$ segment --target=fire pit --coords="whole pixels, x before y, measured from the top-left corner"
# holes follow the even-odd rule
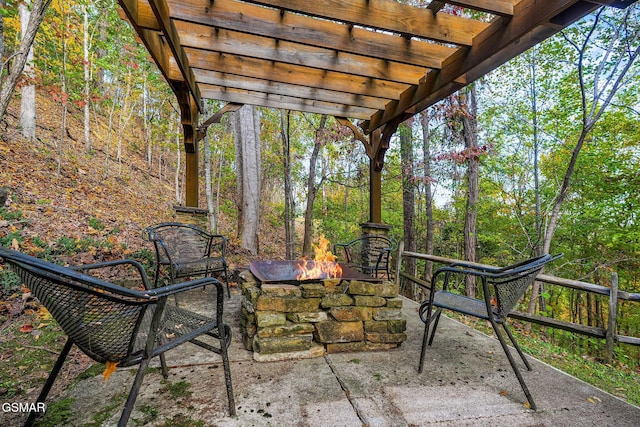
[[[398,296],[398,286],[391,282],[365,275],[342,264],[330,261],[286,261],[264,260],[250,262],[250,270],[242,274],[244,282],[241,286],[243,296],[241,325],[245,347],[253,352],[255,361],[266,361],[318,357],[327,353],[394,349],[406,340],[406,322],[401,315],[402,301]],[[323,266],[323,272],[310,276],[307,272]],[[325,273],[337,269],[340,273]]]
[[[250,272],[262,283],[276,283],[300,285],[304,283],[324,281],[325,280],[359,280],[371,282],[382,282],[382,279],[372,277],[363,274],[341,263],[326,261],[309,261],[303,260],[291,261],[273,260],[257,261],[250,261]],[[336,272],[340,272],[339,276]]]

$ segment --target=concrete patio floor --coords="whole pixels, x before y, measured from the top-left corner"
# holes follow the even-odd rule
[[[418,319],[415,303],[405,299],[403,311],[406,318],[408,339],[399,349],[383,352],[329,354],[320,358],[265,363],[252,361],[252,353],[242,347],[239,329],[241,295],[234,293],[226,308],[226,316],[234,333],[230,353],[237,416],[229,418],[222,368],[219,357],[188,343],[166,355],[171,366],[169,380],[165,383],[157,370],[150,371],[146,376],[129,425],[169,426],[180,425],[231,426],[525,426],[529,427],[584,426],[640,426],[640,409],[532,358],[533,372],[523,371],[524,377],[538,406],[538,411],[528,410],[523,404],[526,400],[517,380],[496,340],[448,318],[442,318],[434,344],[428,351],[425,371],[419,375],[417,369],[423,324]],[[100,376],[82,381],[64,394],[74,399],[72,425],[115,425],[136,371],[121,368],[105,383]]]

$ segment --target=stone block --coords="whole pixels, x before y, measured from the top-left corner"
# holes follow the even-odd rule
[[[327,353],[335,353],[354,352],[358,352],[367,351],[367,343],[364,341],[358,341],[354,342],[340,343],[335,343],[327,344],[326,347]]]
[[[285,313],[277,312],[266,312],[257,312],[256,315],[257,327],[263,327],[280,326],[286,324],[286,317]]]
[[[350,282],[348,292],[353,295],[366,295],[370,296],[375,295],[376,290],[373,283],[354,280]]]
[[[247,301],[247,303],[255,306],[257,300],[261,293],[260,289],[254,285],[241,284],[241,290],[243,297],[243,301]]]
[[[373,308],[373,320],[398,320],[402,319],[402,314],[401,309],[395,308],[380,307],[378,308]]]
[[[306,350],[294,351],[278,353],[266,354],[255,352],[253,354],[254,360],[258,362],[272,362],[290,360],[294,360],[310,358],[321,357],[325,355],[325,349],[323,345],[315,343],[312,343],[311,347]]]
[[[257,278],[248,270],[243,270],[243,271],[239,273],[239,277],[242,279],[243,283],[257,283],[259,282]]]
[[[256,305],[256,310],[261,311],[268,311],[283,312],[287,313],[292,312],[309,312],[318,310],[321,299],[317,298],[279,297],[272,297],[263,295],[258,298]]]
[[[329,294],[324,296],[321,301],[321,306],[324,308],[336,307],[341,306],[348,306],[353,304],[353,299],[348,295],[340,293],[341,294]]]
[[[328,320],[328,316],[327,312],[323,311],[318,311],[316,312],[308,312],[288,313],[286,317],[288,321],[299,323],[314,323]]]
[[[241,310],[240,324],[244,326],[245,326],[249,324],[256,324],[256,317],[255,312],[251,312],[249,311],[243,306]]]
[[[324,343],[334,343],[358,341],[364,340],[363,322],[360,321],[354,322],[325,321],[327,322],[320,322],[315,324],[316,328],[316,341]]]
[[[328,292],[323,284],[311,283],[308,284],[304,284],[300,286],[301,293],[302,297],[307,298],[321,298]]]
[[[313,333],[315,329],[311,323],[287,323],[287,324],[278,326],[262,327],[257,331],[257,335],[262,338],[271,337],[278,337],[300,335],[308,335]]]
[[[402,308],[403,304],[403,300],[401,298],[395,297],[397,298],[388,298],[386,301],[386,307],[391,308]]]
[[[389,332],[388,321],[379,321],[371,320],[364,322],[364,329],[365,333],[385,333]]]
[[[262,295],[266,296],[285,297],[298,297],[302,296],[302,290],[297,286],[289,284],[263,284],[261,288],[262,290]]]
[[[330,313],[336,320],[341,321],[363,321],[372,319],[372,307],[344,306],[340,307],[333,307],[329,309]]]
[[[407,323],[405,319],[400,319],[396,320],[390,320],[386,323],[388,323],[388,332],[393,334],[402,333],[407,330],[406,329]]]
[[[384,283],[375,284],[375,295],[387,298],[394,298],[398,296],[399,292],[399,285],[389,281],[382,282]]]
[[[268,337],[270,338],[257,336],[253,339],[253,348],[254,352],[265,354],[282,353],[287,352],[309,350],[312,345],[313,335],[309,334],[310,335],[299,335],[292,337]]]
[[[366,347],[367,351],[384,351],[396,348],[401,344],[399,343],[375,343],[368,341],[366,341]]]
[[[395,334],[389,333],[366,333],[365,336],[366,340],[373,343],[382,343],[386,344],[391,343],[400,343],[406,341],[407,337],[406,333],[399,333]]]
[[[359,306],[378,307],[382,307],[386,305],[388,301],[384,298],[379,296],[355,296],[355,305]]]
[[[242,338],[243,346],[246,350],[251,351],[253,351],[253,347],[254,337],[246,335],[243,335]]]

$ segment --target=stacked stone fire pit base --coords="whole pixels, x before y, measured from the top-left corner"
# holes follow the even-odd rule
[[[254,358],[257,362],[316,357],[329,353],[387,350],[397,347],[406,340],[406,321],[402,317],[402,301],[398,296],[398,286],[391,282],[373,283],[355,280],[328,280],[297,285],[261,283],[249,272],[244,272],[241,287],[243,296],[241,326],[245,348],[254,352]]]

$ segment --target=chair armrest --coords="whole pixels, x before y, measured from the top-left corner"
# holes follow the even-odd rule
[[[177,294],[191,290],[213,285],[216,287],[218,294],[224,298],[224,288],[221,282],[214,278],[209,277],[165,286],[149,290],[144,292],[147,295],[153,297],[161,298]]]
[[[70,268],[76,271],[79,271],[85,274],[90,270],[98,269],[115,266],[122,265],[131,265],[137,270],[144,285],[145,289],[150,289],[150,286],[146,272],[143,266],[138,261],[131,259],[123,259],[121,260],[116,260],[84,265],[80,266],[71,266]]]

